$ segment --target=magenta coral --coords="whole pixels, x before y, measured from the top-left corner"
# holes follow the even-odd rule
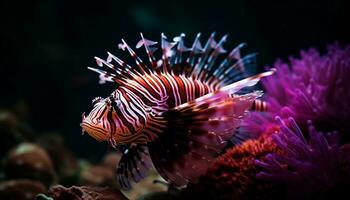
[[[333,133],[324,134],[320,132],[317,132],[309,121],[309,130],[308,139],[306,139],[295,121],[291,118],[288,119],[288,127],[278,116],[277,119],[281,125],[281,129],[279,133],[273,134],[271,137],[276,145],[282,150],[282,153],[270,153],[262,159],[257,159],[256,164],[264,169],[263,171],[257,174],[257,178],[261,180],[265,180],[288,185],[290,194],[297,195],[317,195],[321,192],[329,192],[335,185],[338,180],[341,167],[340,163],[341,163],[340,151],[338,147],[337,134]]]
[[[280,61],[276,62],[274,66],[277,70],[276,74],[263,80],[263,85],[266,91],[268,104],[271,113],[275,115],[279,115],[283,117],[293,117],[299,125],[306,127],[305,121],[311,120],[322,130],[338,130],[339,132],[350,133],[349,117],[350,109],[350,89],[349,85],[350,79],[350,44],[343,49],[337,44],[328,46],[327,54],[321,56],[316,49],[310,49],[307,51],[301,51],[301,58],[290,58],[290,63],[288,64]]]

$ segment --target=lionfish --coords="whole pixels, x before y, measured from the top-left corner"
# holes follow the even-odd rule
[[[219,41],[215,41],[215,33],[211,34],[203,47],[200,42],[200,34],[197,35],[191,47],[187,48],[184,42],[184,33],[170,41],[161,33],[161,52],[157,51],[157,42],[145,39],[141,32],[141,40],[136,44],[137,49],[144,47],[147,60],[147,65],[124,40],[117,46],[124,51],[128,51],[135,65],[130,65],[109,52],[106,60],[95,57],[98,66],[104,67],[109,71],[88,67],[92,71],[99,73],[100,83],[115,82],[118,88],[105,98],[98,97],[92,100],[93,109],[87,116],[83,112],[81,128],[98,141],[108,141],[114,147],[122,151],[123,155],[117,167],[117,178],[120,185],[124,188],[131,188],[131,180],[137,182],[146,176],[152,164],[163,178],[176,186],[181,186],[191,182],[196,182],[199,176],[205,173],[212,160],[219,155],[229,141],[235,134],[241,120],[252,107],[265,107],[256,99],[262,95],[262,91],[244,92],[244,88],[254,86],[262,77],[271,75],[274,71],[268,71],[251,77],[249,73],[255,69],[255,54],[251,54],[241,57],[240,51],[245,44],[240,44],[228,53],[223,47],[228,35],[223,36]],[[161,59],[156,60],[156,53],[161,54]],[[221,54],[227,55],[220,59]]]

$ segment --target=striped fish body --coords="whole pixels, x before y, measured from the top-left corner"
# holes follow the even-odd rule
[[[113,102],[110,109],[106,109],[105,104],[98,102],[101,106],[99,112],[91,112],[88,118],[84,117],[85,123],[87,119],[96,118],[96,121],[105,122],[105,127],[109,131],[103,136],[97,137],[97,135],[91,134],[99,141],[108,139],[112,144],[132,144],[130,143],[145,144],[151,141],[157,136],[155,131],[145,129],[147,122],[152,118],[152,114],[160,114],[169,109],[190,101],[214,91],[214,87],[193,78],[169,73],[153,73],[148,75],[138,76],[118,88],[104,101]],[[107,111],[112,109],[115,113],[110,114],[113,119],[112,124],[108,122],[112,120],[104,120],[103,119],[104,114],[108,119],[108,115]],[[152,126],[148,128],[154,128]]]
[[[189,77],[182,75],[176,75],[172,73],[153,73],[150,75],[138,77],[134,80],[127,83],[122,88],[126,94],[129,91],[134,93],[138,96],[142,98],[142,100],[150,106],[156,108],[159,106],[152,104],[152,99],[156,99],[160,102],[165,101],[165,105],[167,109],[172,108],[193,100],[215,90],[215,88],[207,83],[197,79],[194,77]]]
[[[205,172],[209,164],[221,151],[232,137],[242,118],[252,106],[262,109],[261,103],[254,101],[261,95],[260,91],[237,95],[237,92],[247,87],[255,85],[261,77],[271,75],[272,71],[250,76],[248,68],[253,68],[254,55],[250,54],[242,58],[240,54],[241,44],[232,50],[221,63],[216,64],[220,54],[226,53],[222,46],[227,37],[225,36],[217,43],[212,34],[203,48],[200,43],[198,34],[191,48],[186,48],[183,40],[184,34],[174,38],[173,42],[169,42],[162,34],[161,53],[162,59],[156,61],[154,55],[156,42],[145,39],[141,34],[141,39],[136,48],[145,47],[150,66],[147,66],[123,40],[119,47],[123,50],[127,50],[135,61],[136,66],[132,67],[109,52],[106,60],[96,58],[97,64],[112,69],[114,73],[94,68],[88,68],[100,74],[100,82],[112,81],[118,84],[117,89],[106,98],[97,98],[93,100],[93,109],[87,116],[83,115],[81,126],[83,130],[99,141],[109,141],[113,147],[121,149],[124,154],[118,166],[117,175],[120,185],[125,188],[131,188],[130,180],[138,181],[144,177],[152,163],[160,174],[168,181],[176,185],[184,185],[188,183],[197,181],[198,177]]]
[[[119,115],[120,118],[124,118],[121,126],[127,127],[130,138],[125,138],[126,134],[114,137],[117,143],[129,143],[133,142],[140,143],[146,143],[152,141],[152,137],[157,137],[154,131],[149,130],[145,130],[142,128],[146,127],[146,123],[152,114],[160,115],[164,112],[170,109],[191,101],[197,98],[205,95],[215,90],[213,86],[192,77],[188,77],[181,75],[177,75],[169,73],[151,73],[153,74],[143,76],[135,77],[135,79],[128,82],[119,88],[112,94],[121,98],[119,99],[126,105],[125,111]],[[143,129],[143,135],[131,136],[140,129]],[[134,139],[138,136],[140,140],[142,136],[142,141]]]

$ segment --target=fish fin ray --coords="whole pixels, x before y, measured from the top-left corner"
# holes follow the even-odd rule
[[[197,182],[199,176],[206,172],[207,168],[214,158],[218,156],[232,137],[241,120],[246,114],[255,99],[261,95],[261,92],[254,92],[243,95],[238,95],[230,94],[229,91],[221,91],[212,93],[205,98],[199,98],[195,100],[168,110],[160,115],[167,122],[166,127],[156,140],[148,143],[149,152],[153,163],[158,172],[162,175],[164,179],[178,185],[184,185],[190,182]]]
[[[123,155],[117,167],[117,176],[118,184],[122,187],[120,188],[126,189],[126,190],[131,188],[131,182],[137,182],[143,178],[147,175],[150,168],[152,166],[148,150],[146,145],[133,145],[135,146],[131,146],[124,151]]]
[[[182,74],[188,76],[192,76],[202,81],[206,82],[213,87],[217,89],[221,87],[232,83],[242,78],[247,77],[255,72],[255,54],[249,54],[242,57],[241,50],[246,44],[240,44],[231,51],[227,53],[223,46],[226,41],[227,35],[225,35],[217,42],[215,39],[215,33],[211,33],[204,46],[201,45],[200,38],[201,33],[198,33],[193,42],[191,47],[187,48],[184,41],[185,35],[182,33],[170,40],[162,33],[160,43],[145,38],[141,32],[141,39],[136,45],[137,50],[143,46],[150,64],[147,66],[131,47],[123,40],[118,46],[121,50],[129,52],[136,64],[132,66],[108,52],[108,56],[106,60],[96,57],[97,64],[101,67],[106,66],[108,70],[113,70],[116,74],[113,79],[101,75],[101,71],[92,70],[100,74],[101,84],[107,81],[112,82],[117,82],[121,79],[124,81],[119,81],[119,85],[125,84],[129,80],[135,80],[135,77],[155,73],[168,73]],[[161,55],[158,60],[153,52],[159,49]],[[157,66],[160,61],[162,67]],[[221,58],[222,54],[227,56]],[[115,61],[117,64],[113,64]]]

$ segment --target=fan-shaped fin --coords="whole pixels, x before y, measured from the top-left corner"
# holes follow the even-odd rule
[[[163,112],[160,116],[165,123],[165,129],[160,133],[158,138],[148,144],[149,149],[153,164],[161,175],[167,180],[178,185],[183,185],[189,182],[196,182],[198,177],[206,171],[209,164],[221,151],[232,137],[241,120],[256,99],[262,95],[262,92],[258,91],[242,95],[236,95],[235,93],[245,87],[254,86],[259,80],[262,77],[271,75],[274,72],[265,72],[224,87],[218,90]]]
[[[149,61],[153,70],[155,70],[157,67],[157,63],[153,55],[154,51],[156,51],[157,48],[155,47],[150,47],[157,44],[157,42],[146,39],[144,37],[142,33],[140,33],[141,37],[141,40],[137,43],[136,48],[141,48],[141,46],[144,46],[149,59]]]
[[[187,48],[184,39],[186,35],[182,33],[178,36],[174,37],[173,41],[169,41],[167,37],[162,32],[160,45],[161,53],[161,59],[156,59],[154,53],[157,49],[157,42],[145,38],[141,32],[141,39],[136,45],[137,49],[144,47],[149,61],[148,67],[130,46],[124,40],[117,46],[124,51],[127,50],[136,63],[135,67],[131,66],[112,54],[108,52],[108,56],[106,60],[96,57],[96,61],[99,66],[107,66],[108,69],[116,72],[114,78],[110,78],[111,74],[97,70],[92,70],[100,74],[101,82],[111,81],[115,81],[120,78],[125,79],[130,79],[134,80],[135,77],[155,73],[174,73],[180,75],[190,76],[207,84],[216,89],[234,82],[242,78],[247,77],[255,73],[255,60],[256,54],[250,54],[242,57],[241,50],[246,44],[240,44],[227,54],[228,55],[220,62],[219,54],[226,54],[226,51],[223,46],[227,39],[227,35],[225,35],[217,42],[215,39],[215,31],[209,37],[204,46],[201,45],[200,39],[201,33],[197,34],[190,48]],[[119,65],[113,65],[114,60]]]
[[[142,74],[147,73],[145,72],[150,72],[150,68],[149,70],[144,63],[131,48],[125,41],[126,40],[122,39],[122,44],[119,45],[123,51],[124,50],[127,49],[132,58],[136,61],[135,62],[139,69]]]
[[[154,165],[160,174],[167,180],[177,185],[184,185],[190,182],[196,182],[199,176],[205,173],[212,160],[217,157],[226,145],[226,143],[232,136],[239,125],[240,121],[250,107],[252,103],[262,93],[258,92],[250,93],[242,96],[229,94],[227,91],[213,94],[210,96],[192,102],[183,106],[180,106],[163,113],[162,117],[168,121],[167,127],[157,140],[148,144],[151,158]]]
[[[118,184],[124,189],[130,189],[131,187],[131,181],[137,182],[145,177],[147,174],[152,165],[152,163],[150,159],[148,151],[147,146],[143,145],[133,145],[135,146],[131,146],[124,151],[121,159],[117,167],[117,176]]]

